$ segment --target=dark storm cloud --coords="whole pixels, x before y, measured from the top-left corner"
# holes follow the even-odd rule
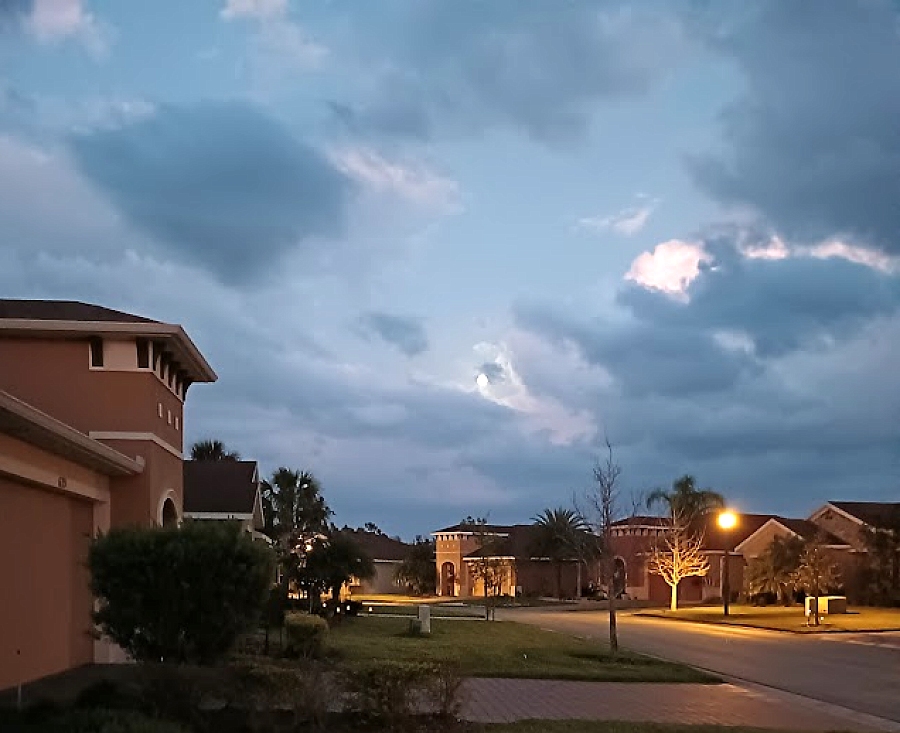
[[[332,109],[350,127],[369,127],[386,134],[427,138],[437,126],[473,133],[497,124],[511,125],[536,138],[556,142],[583,137],[588,127],[593,104],[599,98],[644,92],[667,71],[682,52],[681,30],[673,18],[646,8],[638,9],[615,2],[600,6],[594,2],[549,3],[532,0],[501,0],[495,3],[470,0],[450,4],[436,0],[377,5],[377,20],[354,5],[354,15],[364,36],[369,34],[372,21],[386,26],[386,34],[376,34],[383,44],[375,53],[392,48],[391,64],[371,100],[354,106],[340,103]]]
[[[759,364],[747,354],[722,349],[711,335],[695,328],[637,323],[620,326],[597,320],[591,322],[566,317],[541,308],[521,306],[515,312],[517,325],[554,343],[570,343],[576,346],[583,358],[589,363],[606,368],[628,394],[695,395],[706,392],[721,392],[733,387],[743,376],[758,372]]]
[[[234,284],[247,282],[273,266],[275,261],[294,246],[313,237],[336,237],[342,233],[350,183],[322,154],[292,137],[279,123],[252,107],[236,103],[204,104],[189,108],[164,107],[148,118],[123,127],[101,130],[72,138],[72,149],[81,172],[96,184],[131,222],[186,259],[208,269],[224,282]]]
[[[381,312],[369,312],[362,315],[359,319],[358,326],[362,333],[370,336],[375,335],[398,349],[407,356],[412,357],[425,352],[430,346],[424,326],[418,318],[403,316]]]
[[[722,114],[723,130],[728,149],[724,155],[702,155],[689,163],[697,184],[720,201],[752,206],[780,231],[793,239],[814,240],[838,233],[865,241],[887,252],[900,253],[900,123],[900,6],[888,0],[812,3],[795,0],[775,0],[750,6],[735,23],[733,16],[710,33],[708,23],[701,28],[711,46],[734,61],[746,80],[746,92]]]
[[[813,348],[831,339],[844,339],[851,336],[872,318],[896,312],[900,306],[900,277],[840,258],[793,257],[779,260],[746,258],[736,251],[731,242],[710,242],[706,249],[715,257],[713,265],[705,267],[688,289],[689,303],[679,303],[660,293],[635,285],[625,286],[617,297],[649,328],[672,335],[685,331],[698,333],[719,329],[741,332],[753,340],[756,355],[762,358],[775,357],[803,348]]]
[[[31,11],[33,7],[33,0],[0,0],[0,34],[7,32],[14,32],[20,29],[22,21]]]

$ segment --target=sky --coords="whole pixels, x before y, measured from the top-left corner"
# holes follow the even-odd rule
[[[183,325],[219,374],[218,383],[193,387],[186,406],[186,440],[218,438],[269,472],[282,465],[314,471],[339,525],[372,522],[404,538],[427,533],[471,515],[517,523],[584,496],[607,438],[621,467],[620,511],[631,512],[633,499],[688,472],[740,510],[806,517],[827,500],[900,500],[900,123],[900,6],[897,2],[538,0],[203,0],[142,3],[95,0],[0,0],[0,293],[7,297],[83,300]]]

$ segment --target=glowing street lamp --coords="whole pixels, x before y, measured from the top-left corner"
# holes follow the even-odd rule
[[[723,510],[717,517],[718,526],[725,531],[726,542],[724,552],[724,563],[722,584],[724,611],[725,616],[729,616],[730,586],[729,580],[730,554],[730,531],[734,529],[738,522],[738,518],[735,512],[728,510]]]

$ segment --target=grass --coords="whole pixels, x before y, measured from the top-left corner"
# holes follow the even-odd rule
[[[729,617],[724,617],[722,607],[697,607],[681,609],[677,611],[642,611],[638,615],[714,624],[746,626],[764,629],[802,633],[852,632],[872,632],[892,630],[900,630],[900,609],[874,608],[851,609],[848,613],[825,616],[819,627],[807,626],[803,606],[782,607],[778,606],[760,607],[737,605],[731,607]]]
[[[659,723],[614,721],[572,720],[527,720],[514,723],[484,725],[484,733],[778,733],[770,729],[708,725],[663,724]]]
[[[715,678],[685,666],[624,652],[613,658],[606,647],[599,644],[513,622],[465,620],[433,620],[431,636],[408,635],[409,622],[405,619],[365,616],[348,620],[331,630],[329,641],[332,650],[347,664],[387,661],[453,661],[458,663],[464,676],[614,681],[627,682],[717,682]]]

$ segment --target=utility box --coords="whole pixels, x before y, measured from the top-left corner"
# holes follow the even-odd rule
[[[847,613],[847,599],[843,596],[818,596],[818,613],[820,616]],[[807,617],[812,616],[814,597],[807,596],[805,600],[805,612]]]
[[[418,606],[418,617],[420,624],[420,633],[427,635],[430,635],[431,631],[431,606],[422,604]]]

